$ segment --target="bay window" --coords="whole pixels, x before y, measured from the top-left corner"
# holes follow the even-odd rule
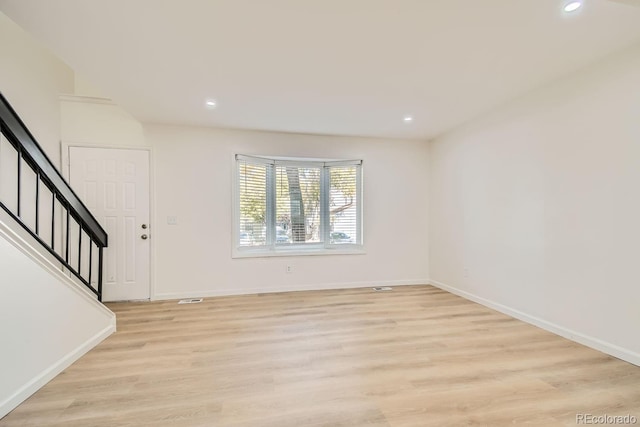
[[[259,255],[263,253],[275,254],[279,253],[288,254],[293,251],[326,252],[330,253],[336,249],[356,249],[362,247],[362,160],[329,161],[317,159],[298,159],[236,155],[234,231],[235,246],[238,252]]]

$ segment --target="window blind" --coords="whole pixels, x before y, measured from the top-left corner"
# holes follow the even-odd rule
[[[361,175],[362,161],[331,161],[311,159],[298,159],[259,157],[236,155],[237,169],[237,210],[236,219],[237,247],[270,250],[293,248],[307,248],[315,250],[319,247],[362,245],[362,190]]]
[[[263,163],[256,163],[246,159],[238,159],[238,165],[239,217],[239,242],[241,246],[258,246],[267,244],[267,170],[270,165]]]

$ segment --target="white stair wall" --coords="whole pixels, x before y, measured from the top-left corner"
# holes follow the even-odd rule
[[[45,250],[33,247],[18,235],[0,217],[0,419],[57,375],[115,331],[115,314],[99,302],[91,292],[69,278],[39,252]]]

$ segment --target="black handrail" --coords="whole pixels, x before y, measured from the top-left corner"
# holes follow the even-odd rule
[[[109,243],[107,234],[55,167],[15,111],[0,92],[0,132],[17,152],[17,192],[16,209],[12,210],[0,199],[0,206],[66,268],[102,300],[103,249]],[[22,180],[22,172],[23,164],[29,167],[35,173],[35,227],[28,226],[23,217]],[[51,233],[50,242],[46,242],[41,236],[40,215],[41,183],[52,193],[51,210]],[[63,254],[59,254],[55,249],[56,211],[56,202],[58,202],[66,212],[66,230],[64,242],[66,246]],[[72,265],[69,259],[70,243],[70,225],[73,219],[78,225],[78,254],[77,265]],[[83,277],[82,266],[83,231],[89,238],[88,249],[88,268],[87,277]],[[98,252],[98,266],[97,289],[91,285],[94,244]]]

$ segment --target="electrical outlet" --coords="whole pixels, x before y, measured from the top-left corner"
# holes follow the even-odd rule
[[[287,274],[291,274],[293,271],[293,267],[291,265],[287,265],[286,268],[286,272]]]
[[[468,268],[464,268],[463,270],[463,274],[465,278],[468,278],[469,276],[469,272]]]
[[[177,216],[167,216],[167,224],[170,225],[177,225],[178,223]]]

